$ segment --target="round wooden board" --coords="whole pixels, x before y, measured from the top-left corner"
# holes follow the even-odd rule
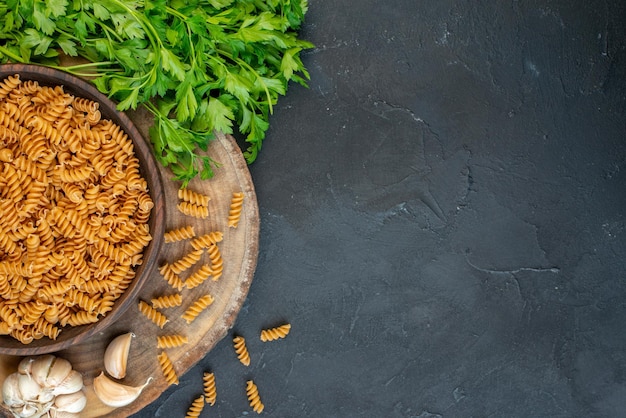
[[[206,355],[228,333],[247,295],[255,271],[258,253],[259,217],[256,195],[247,165],[233,137],[219,134],[209,147],[208,154],[221,165],[210,180],[193,179],[187,188],[212,197],[209,203],[209,217],[203,220],[184,215],[175,207],[179,201],[177,194],[180,183],[172,181],[170,171],[160,166],[165,191],[166,230],[193,224],[197,236],[214,231],[221,231],[224,239],[218,244],[224,265],[223,275],[215,282],[210,278],[197,288],[181,290],[183,306],[161,310],[169,319],[162,330],[139,312],[137,305],[131,306],[121,319],[99,334],[93,336],[81,344],[54,354],[70,361],[76,370],[83,374],[88,404],[80,417],[127,417],[154,401],[168,388],[157,359],[159,352],[165,351],[173,363],[176,372],[180,377]],[[102,404],[93,391],[93,380],[103,369],[103,355],[108,344],[115,336],[132,331],[136,336],[131,343],[127,376],[119,382],[130,385],[140,385],[153,378],[137,400],[125,407],[115,409]],[[139,294],[139,298],[149,303],[151,299],[160,295],[175,293],[156,269]],[[159,265],[177,260],[193,249],[188,240],[176,243],[164,243],[158,259]],[[190,324],[181,318],[184,311],[198,298],[209,293],[215,301]],[[245,195],[242,214],[237,228],[228,228],[227,221],[232,193],[242,191]],[[180,347],[162,350],[157,348],[157,335],[180,334],[188,337],[189,343]],[[0,382],[16,369],[20,357],[0,355]],[[131,117],[146,139],[150,118],[140,112],[135,112]],[[200,261],[193,267],[180,275],[183,279],[209,260],[206,250]]]

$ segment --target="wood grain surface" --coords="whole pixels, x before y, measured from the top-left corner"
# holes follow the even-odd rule
[[[216,282],[210,278],[197,288],[182,290],[183,306],[160,310],[170,319],[162,329],[141,315],[136,304],[130,307],[120,319],[103,331],[76,346],[55,353],[55,355],[68,359],[84,378],[88,403],[80,417],[128,417],[153,401],[168,387],[156,358],[162,350],[157,348],[157,336],[178,333],[188,337],[189,343],[177,348],[165,349],[178,375],[182,375],[207,354],[229,331],[247,295],[256,266],[258,251],[259,217],[256,195],[247,165],[235,140],[230,136],[218,135],[209,147],[208,154],[222,165],[211,180],[193,179],[187,188],[210,196],[209,216],[203,220],[184,215],[175,207],[179,201],[177,194],[180,183],[171,180],[172,174],[166,169],[160,167],[164,185],[166,230],[193,224],[197,236],[218,230],[224,234],[219,246],[224,264],[223,274]],[[136,401],[126,407],[114,409],[100,403],[93,390],[93,380],[103,369],[103,356],[107,345],[115,336],[132,331],[136,336],[131,343],[127,376],[119,382],[130,385],[141,385],[149,378],[154,378]],[[175,292],[155,269],[137,298],[149,302],[154,297]],[[192,249],[188,240],[177,243],[165,243],[157,259],[157,264],[176,261]],[[180,317],[194,300],[209,292],[215,301],[189,325]],[[232,193],[242,191],[245,195],[241,219],[237,228],[227,228],[227,220]],[[0,381],[15,370],[21,357],[2,355],[0,359]],[[146,139],[150,118],[139,111],[130,116]],[[198,264],[180,275],[183,279],[209,260],[206,251]]]

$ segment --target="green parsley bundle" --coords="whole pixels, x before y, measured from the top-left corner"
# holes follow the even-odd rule
[[[155,116],[150,136],[157,160],[172,171],[175,180],[182,181],[184,187],[193,177],[210,178],[217,163],[200,150],[206,150],[215,130],[232,134],[235,123],[249,145],[244,155],[249,164],[255,160],[269,125],[269,116],[279,96],[285,94],[290,79],[305,86],[309,76],[300,58],[301,51],[314,45],[297,37],[308,6],[308,0],[0,0],[0,62],[37,63],[79,75],[89,75],[100,91],[118,101],[118,109],[122,111],[144,106]],[[89,63],[67,67],[59,67],[60,53],[86,59]]]

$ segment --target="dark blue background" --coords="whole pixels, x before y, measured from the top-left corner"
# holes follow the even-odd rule
[[[236,360],[229,336],[158,400],[134,417],[182,417],[201,387],[202,371],[210,369],[216,373],[218,400],[215,407],[206,407],[202,417],[254,417],[245,395],[245,379],[254,378],[269,417],[626,417],[626,77],[626,4],[623,0],[465,1],[444,0],[346,1],[312,0],[301,36],[317,46],[302,56],[312,78],[308,90],[294,84],[277,105],[262,152],[251,168],[261,214],[260,256],[254,282],[233,330],[248,338],[253,363],[246,369]],[[259,328],[289,320],[293,330],[286,340],[264,345],[256,338]]]

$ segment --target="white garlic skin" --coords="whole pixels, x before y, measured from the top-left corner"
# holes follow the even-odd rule
[[[85,408],[87,401],[86,397],[82,390],[74,393],[60,395],[55,398],[54,405],[54,409],[60,412],[79,413]]]
[[[130,348],[131,341],[135,334],[128,332],[130,333],[123,334],[116,337],[110,342],[105,351],[104,358],[104,363],[105,369],[109,375],[117,379],[123,379],[126,375],[127,362]]]
[[[152,379],[150,376],[144,385],[135,387],[122,384],[112,380],[105,375],[103,371],[101,374],[94,379],[93,384],[94,391],[98,397],[105,405],[113,407],[120,407],[128,405],[138,398],[144,388],[149,384]]]
[[[70,361],[48,354],[43,356],[26,357],[19,363],[17,371],[7,376],[2,385],[3,402],[11,411],[16,418],[74,418],[85,407],[87,400],[83,391],[84,387],[82,375],[73,369]]]

